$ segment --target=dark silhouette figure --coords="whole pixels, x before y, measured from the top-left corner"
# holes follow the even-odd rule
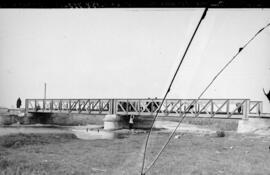
[[[16,104],[17,108],[20,108],[21,105],[21,101],[20,97],[17,99],[17,103]]]
[[[187,112],[191,112],[189,111],[192,110],[194,107],[194,105],[189,105],[191,106],[188,106]]]
[[[270,103],[270,89],[268,93],[267,94],[263,88],[263,91],[265,95],[269,101]]]
[[[241,103],[236,103],[237,110],[239,114],[241,113],[242,109]]]
[[[36,111],[36,112],[41,109],[40,105],[38,103],[35,109]]]

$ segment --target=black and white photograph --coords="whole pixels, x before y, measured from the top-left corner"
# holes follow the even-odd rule
[[[262,1],[252,2],[246,1],[232,2],[224,0],[210,2],[205,0],[192,2],[186,1],[157,3],[153,2],[137,3],[116,1],[111,3],[98,1],[75,3],[0,3],[0,175],[147,175],[265,175],[270,174],[270,31],[270,6]]]

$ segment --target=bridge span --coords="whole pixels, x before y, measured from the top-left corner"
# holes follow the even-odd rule
[[[99,98],[101,99],[25,99],[25,106],[26,112],[31,113],[68,113],[93,114],[115,114],[123,116],[126,115],[149,116],[154,115],[160,106],[159,116],[167,117],[168,116],[179,116],[186,111],[187,116],[194,117],[204,117],[227,118],[247,118],[250,116],[260,116],[263,111],[262,101],[252,101],[249,99],[201,99],[196,102],[197,99],[166,99],[161,107],[162,99],[155,98],[153,99],[105,99]],[[191,109],[186,110],[190,104],[194,104]]]

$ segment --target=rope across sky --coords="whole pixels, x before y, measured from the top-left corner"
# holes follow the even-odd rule
[[[185,51],[177,68],[172,79],[168,88],[166,92],[158,109],[155,114],[154,119],[152,123],[150,131],[147,136],[144,150],[143,159],[142,163],[141,174],[146,174],[144,173],[143,173],[145,161],[146,152],[150,135],[153,129],[154,123],[163,104],[167,96],[170,91],[171,87],[178,72],[181,66],[187,52],[190,46],[197,31],[202,21],[205,17],[208,10],[208,8],[205,8],[205,9],[194,32],[189,42]]]
[[[240,47],[238,51],[229,61],[214,77],[211,81],[202,92],[198,97],[198,98],[191,103],[184,111],[184,115],[182,114],[180,115],[181,119],[178,123],[176,127],[170,135],[168,139],[163,146],[154,159],[149,165],[146,169],[147,170],[143,171],[144,169],[145,160],[147,147],[149,139],[150,136],[153,128],[154,123],[157,117],[161,107],[168,94],[170,90],[170,88],[179,69],[181,65],[186,53],[199,26],[201,22],[204,18],[208,9],[206,8],[197,26],[196,30],[195,30],[191,39],[184,54],[171,82],[167,91],[162,101],[162,102],[157,111],[153,121],[152,126],[149,133],[148,133],[145,145],[145,149],[144,151],[142,167],[141,172],[142,175],[146,174],[155,163],[170,141],[172,137],[186,116],[186,114],[185,114],[191,106],[197,103],[197,102],[209,88],[217,78],[232,62],[250,43],[250,42],[254,40],[259,33],[260,33],[265,29],[270,26],[270,23],[268,24],[257,32],[247,43],[245,43],[243,47]]]

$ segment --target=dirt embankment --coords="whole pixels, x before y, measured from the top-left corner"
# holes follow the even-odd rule
[[[25,110],[23,109],[12,109],[4,108],[0,108],[0,125],[10,125],[16,123],[20,123],[23,119],[24,114],[25,116]]]
[[[68,141],[71,141],[78,138],[73,134],[69,133],[63,133],[45,134],[46,133],[38,134],[31,133],[25,134],[20,133],[18,134],[14,134],[2,136],[0,138],[0,146],[7,148],[18,148],[23,146],[32,145],[40,145],[56,143],[64,143]]]
[[[42,174],[46,175],[51,174],[99,174],[109,175],[114,174],[140,174],[142,156],[146,135],[144,132],[139,134],[131,134],[123,139],[105,140],[80,140],[68,135],[54,135],[31,136],[20,135],[20,137],[3,137],[8,144],[0,145],[0,169],[2,174]],[[169,145],[148,174],[181,174],[185,175],[196,174],[232,174],[236,175],[247,174],[269,174],[270,170],[269,163],[269,148],[270,138],[251,135],[242,135],[232,133],[223,137],[217,137],[214,135],[199,135],[186,133],[177,139],[172,139]],[[147,166],[162,146],[170,133],[160,133],[156,132],[150,139],[150,146],[147,152],[146,163]],[[16,144],[19,139],[22,142]]]
[[[54,113],[29,113],[25,115],[22,116],[8,112],[4,112],[0,113],[0,126],[3,125],[11,125],[16,123],[21,124],[50,124],[66,126],[86,125],[90,124],[101,125],[103,124],[103,121],[104,115],[88,115],[84,114]]]
[[[238,123],[239,119],[235,119],[217,118],[205,118],[195,117],[197,118],[191,117],[187,117],[181,122],[185,124],[195,125],[199,127],[216,130],[232,131],[236,131],[238,127]],[[182,119],[178,117],[158,117],[157,121],[165,121],[178,122]]]

